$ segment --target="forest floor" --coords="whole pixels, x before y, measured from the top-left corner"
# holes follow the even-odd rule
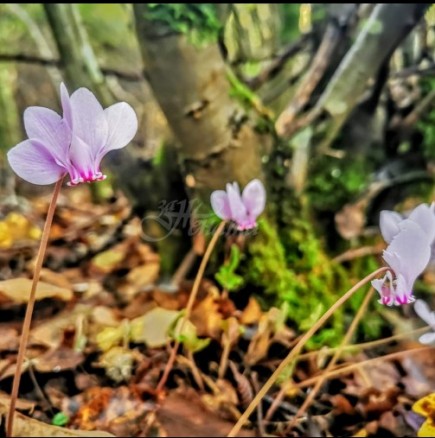
[[[38,290],[29,347],[21,384],[16,436],[107,436],[83,431],[104,431],[117,436],[225,436],[256,393],[301,335],[287,327],[282,309],[274,308],[264,312],[253,295],[241,303],[218,289],[212,280],[204,278],[192,315],[189,335],[163,391],[155,391],[171,351],[168,336],[186,304],[193,282],[185,279],[174,292],[159,286],[159,256],[141,237],[141,220],[133,215],[128,201],[120,193],[111,203],[94,205],[86,188],[63,191],[59,202]],[[345,349],[339,362],[329,373],[316,399],[290,432],[287,426],[319,377],[324,375],[332,351],[326,348],[303,353],[259,406],[239,436],[414,436],[426,418],[412,410],[414,402],[435,391],[435,349],[418,344],[416,336],[402,334],[398,337]],[[1,211],[0,240],[0,420],[7,411],[20,335],[40,234],[49,200],[44,195],[10,211]]]

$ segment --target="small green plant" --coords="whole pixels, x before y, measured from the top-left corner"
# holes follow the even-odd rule
[[[194,45],[201,45],[216,40],[218,34],[221,29],[221,24],[218,18],[215,4],[190,4],[148,4],[145,19],[152,21],[157,21],[177,33],[186,34]]]
[[[62,427],[68,424],[69,420],[70,420],[68,415],[63,412],[57,412],[52,419],[52,424],[56,426]]]
[[[225,264],[221,266],[218,272],[215,276],[216,279],[223,288],[230,292],[238,290],[244,283],[243,277],[237,274],[236,271],[240,264],[241,254],[239,249],[237,245],[232,245],[229,260]]]

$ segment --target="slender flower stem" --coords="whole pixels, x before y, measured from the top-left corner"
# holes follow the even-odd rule
[[[319,351],[320,350],[309,352],[299,355],[295,358],[295,362],[312,358],[320,355],[327,356],[333,355],[341,348],[341,352],[366,350],[367,349],[374,348],[395,341],[415,335],[420,335],[430,330],[430,326],[426,326],[411,331],[402,333],[372,341],[362,343],[346,345],[342,347],[341,346]],[[302,388],[310,385],[304,384],[308,381],[303,381],[301,387],[301,383],[288,383],[287,385],[283,385],[281,389],[271,405],[265,417],[265,421],[269,421],[284,397],[287,392],[295,388]],[[316,376],[315,379],[321,378],[320,376]]]
[[[325,374],[329,372],[333,368],[340,357],[344,348],[349,342],[355,331],[374,293],[374,289],[373,286],[366,295],[362,304],[359,308],[357,313],[344,337],[342,341],[325,370]],[[308,408],[322,386],[325,380],[321,378],[317,382],[314,387],[309,393],[308,396],[291,421],[286,430],[289,431],[293,428],[297,420]]]
[[[370,274],[356,284],[340,298],[323,315],[305,334],[287,356],[280,364],[270,378],[266,382],[234,426],[227,436],[230,437],[235,437],[255,409],[258,404],[267,393],[285,369],[298,354],[309,340],[316,332],[341,305],[345,302],[360,288],[368,282],[382,273],[388,270],[390,268],[383,267]]]
[[[13,437],[13,426],[16,403],[18,395],[22,368],[29,337],[32,317],[36,295],[36,290],[49,238],[50,231],[59,194],[62,186],[63,177],[56,184],[54,190],[49,206],[45,223],[37,256],[32,285],[24,319],[18,354],[12,389],[10,407],[8,414],[6,431],[8,437]]]
[[[177,352],[180,344],[179,337],[184,327],[185,323],[190,317],[204,272],[210,257],[219,237],[225,226],[226,222],[222,221],[216,229],[208,245],[196,276],[188,302],[185,310],[185,314],[177,328],[175,336],[176,340],[167,363],[163,374],[157,386],[156,391],[160,392],[166,383],[175,361]]]
[[[402,357],[408,354],[413,353],[417,353],[421,351],[430,349],[434,350],[434,346],[423,346],[421,347],[411,348],[407,350],[393,353],[369,359],[359,362],[355,363],[345,366],[337,368],[321,375],[310,378],[299,383],[294,384],[293,388],[303,388],[311,386],[321,379],[327,380],[341,375],[347,374],[354,370],[358,369],[364,366],[369,365],[387,360],[394,360]]]

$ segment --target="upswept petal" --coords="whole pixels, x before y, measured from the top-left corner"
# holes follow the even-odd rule
[[[64,83],[62,82],[60,86],[61,103],[62,107],[63,117],[66,122],[70,128],[71,130],[72,128],[72,112],[70,98],[69,94],[66,87]]]
[[[412,220],[418,224],[426,234],[430,244],[433,242],[435,237],[435,215],[432,207],[426,204],[421,204],[413,210],[408,219]]]
[[[395,288],[395,304],[398,305],[408,304],[415,301],[415,298],[413,294],[413,288],[416,277],[412,278],[406,277],[399,272],[396,277]]]
[[[248,214],[255,218],[260,215],[263,211],[265,207],[266,198],[266,194],[265,189],[262,183],[259,179],[254,179],[245,186],[242,196],[243,202],[248,212]]]
[[[84,180],[79,182],[87,181],[91,181],[94,180],[94,176],[96,172],[99,167],[99,162],[96,162],[93,156],[93,151],[91,147],[79,138],[74,136],[71,143],[70,152],[70,158],[75,170],[78,174],[79,177]],[[76,184],[77,182],[72,179],[71,183]]]
[[[421,336],[420,335],[419,342],[420,342],[424,344],[431,344],[435,343],[435,332],[428,332],[430,333],[426,333]]]
[[[428,305],[424,300],[420,299],[416,301],[414,305],[414,309],[417,314],[420,318],[434,329],[435,329],[435,312],[431,311],[431,310]]]
[[[237,183],[227,184],[227,192],[229,204],[231,212],[231,218],[237,223],[241,225],[247,222],[248,218],[246,208],[242,200],[239,187]]]
[[[96,158],[100,151],[106,145],[109,130],[106,116],[102,107],[92,92],[85,88],[80,88],[71,95],[70,99],[73,137],[77,136],[86,144],[90,147],[92,157]]]
[[[104,110],[104,111],[108,125],[108,136],[106,144],[103,147],[100,153],[103,155],[109,151],[125,147],[134,137],[138,128],[138,122],[136,114],[132,107],[128,103],[123,102],[112,105]]]
[[[29,182],[38,185],[42,185],[51,184],[57,182],[66,172],[65,168],[56,163],[55,159],[48,149],[42,143],[37,140],[25,140],[14,147],[7,153],[8,161],[12,168],[20,177]]]
[[[396,274],[402,274],[408,285],[412,286],[415,280],[423,271],[426,267],[430,259],[431,253],[431,248],[426,234],[421,227],[411,220],[407,219],[401,222],[401,231],[393,239],[388,247],[384,252],[383,257]]]
[[[400,232],[399,224],[402,220],[403,222],[403,218],[398,212],[384,210],[380,214],[380,229],[383,237],[386,242],[390,243],[394,237]]]
[[[45,145],[55,159],[59,162],[63,164],[68,162],[69,145],[71,140],[71,132],[69,128],[63,121],[61,117],[55,112],[47,108],[41,107],[28,107],[24,113],[24,126],[29,139],[34,139]]]
[[[223,190],[215,190],[211,195],[210,201],[213,209],[216,215],[220,218],[224,220],[231,220],[231,211],[230,207],[227,193]]]

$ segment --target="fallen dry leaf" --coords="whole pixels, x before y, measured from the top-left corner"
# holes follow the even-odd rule
[[[32,361],[33,364],[37,371],[44,373],[59,372],[70,369],[74,369],[84,361],[84,357],[82,353],[63,347],[61,347],[55,350],[50,350]]]
[[[94,430],[72,430],[51,425],[27,417],[19,412],[15,412],[15,419],[13,429],[13,435],[17,437],[113,437],[115,436],[107,432]],[[4,423],[7,414],[9,410],[10,401],[8,396],[0,394],[0,417],[1,423]]]
[[[219,310],[219,305],[214,297],[210,294],[202,300],[195,306],[190,319],[197,329],[198,336],[207,336],[218,340],[222,331],[222,325],[223,317]]]
[[[104,368],[108,376],[113,380],[118,383],[129,380],[132,374],[133,367],[135,360],[140,360],[141,356],[137,351],[131,350],[120,346],[116,346],[107,351],[99,358],[98,365]]]
[[[16,278],[14,279],[0,281],[0,303],[8,303],[23,304],[28,302],[32,283],[32,280],[25,278]],[[73,298],[73,294],[71,290],[43,282],[38,282],[36,292],[36,300],[40,300],[48,298],[56,298],[67,302]]]
[[[141,423],[145,418],[146,414],[155,410],[155,405],[150,401],[144,401],[141,394],[135,386],[122,386],[117,388],[101,387],[94,387],[68,400],[65,398],[62,410],[70,415],[72,424],[77,427],[86,430],[100,429],[109,430],[119,436],[137,436],[141,431],[142,427]]]
[[[258,323],[263,313],[260,306],[257,301],[254,297],[250,297],[248,304],[243,311],[239,321],[243,324],[249,325]]]
[[[168,310],[160,307],[156,307],[142,316],[131,321],[130,329],[131,331],[131,340],[134,342],[143,343],[152,348],[164,346],[168,340],[168,331],[180,314],[180,312],[172,310]]]
[[[216,414],[209,411],[204,404],[200,397],[194,390],[184,388],[182,394],[181,391],[172,392],[164,401],[157,413],[157,418],[168,437],[188,436],[191,437],[222,437],[227,435],[235,423],[220,418]],[[242,429],[237,436],[256,436],[255,432],[250,430]]]
[[[80,320],[89,316],[92,312],[92,307],[89,305],[77,304],[72,311],[65,311],[47,321],[35,328],[31,332],[31,341],[34,343],[42,344],[54,349],[61,345],[63,339],[64,331],[68,328],[75,328]]]

